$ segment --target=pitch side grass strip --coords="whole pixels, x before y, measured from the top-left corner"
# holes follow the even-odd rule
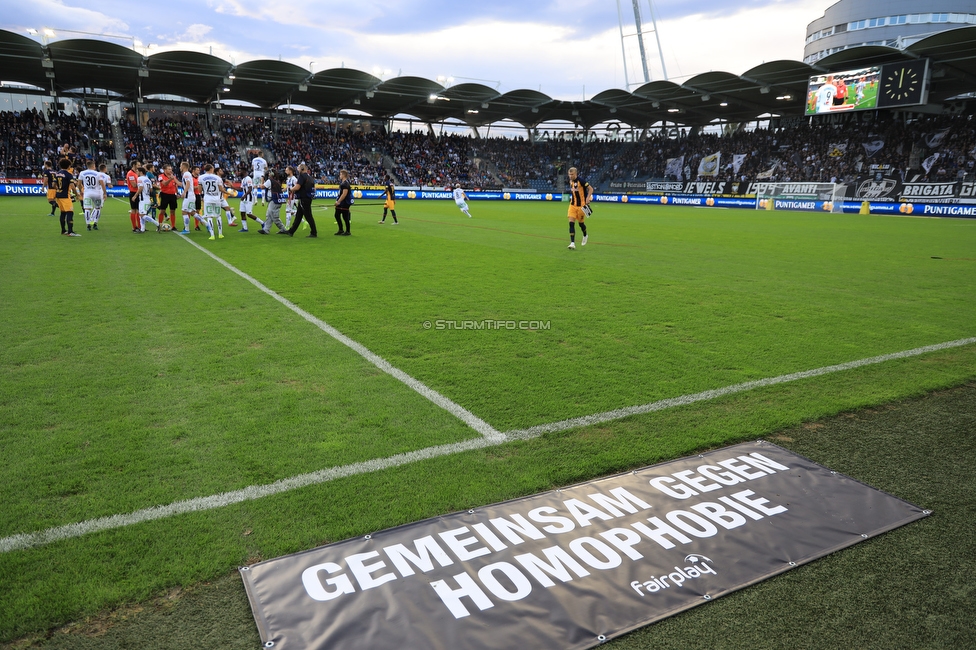
[[[658,411],[755,389],[834,373],[976,343],[976,337],[972,337],[815,369],[730,386],[652,403],[505,433],[491,438],[485,437],[462,442],[430,447],[389,457],[320,470],[271,483],[206,497],[202,497],[144,509],[127,514],[98,518],[27,534],[20,534],[0,539],[0,553],[22,550],[84,535],[192,512],[209,510],[256,499],[342,478],[374,472],[423,460],[497,446],[509,441],[535,438],[547,433],[619,419],[632,415]]]
[[[459,405],[393,366],[384,359],[315,316],[307,312],[253,278],[187,237],[182,237],[186,242],[198,249],[231,271],[247,281],[332,337],[356,352],[379,369],[400,381],[433,403],[447,411],[468,425],[488,440],[502,443],[505,439],[502,434],[490,425]]]

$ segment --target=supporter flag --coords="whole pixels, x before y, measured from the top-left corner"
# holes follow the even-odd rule
[[[776,162],[771,168],[766,171],[757,174],[757,179],[761,180],[768,179],[772,178],[778,167],[780,163]]]
[[[703,177],[714,177],[718,176],[720,165],[721,154],[719,151],[708,156],[703,157],[699,163],[698,172],[698,176]]]
[[[666,165],[665,172],[665,176],[671,177],[672,176],[680,180],[683,180],[682,174],[684,163],[684,156],[679,156],[681,157],[668,159]]]
[[[931,149],[941,146],[949,130],[948,128],[926,134],[923,137],[925,144]]]
[[[835,158],[843,157],[845,155],[847,148],[847,143],[833,143],[829,145],[829,156]]]
[[[866,153],[868,158],[870,158],[877,154],[884,146],[884,140],[877,139],[877,140],[868,141],[861,143]]]
[[[737,175],[746,157],[746,154],[734,154],[733,156],[732,163],[733,173]]]
[[[941,155],[937,152],[927,158],[922,162],[922,166],[926,174],[930,173],[931,170]]]

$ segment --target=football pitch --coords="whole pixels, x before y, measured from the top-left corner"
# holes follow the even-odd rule
[[[469,220],[450,202],[399,202],[400,225],[376,224],[381,208],[362,204],[353,213],[353,237],[333,237],[331,210],[318,201],[319,238],[264,236],[225,227],[225,239],[210,242],[204,232],[131,234],[125,203],[110,199],[97,232],[87,232],[77,214],[81,238],[62,237],[43,197],[0,199],[0,309],[5,327],[0,356],[0,452],[4,461],[0,495],[0,642],[229,574],[234,567],[424,518],[529,494],[763,435],[834,414],[957,385],[976,377],[976,221],[601,204],[589,221],[589,244],[569,252],[565,203],[474,202]]]

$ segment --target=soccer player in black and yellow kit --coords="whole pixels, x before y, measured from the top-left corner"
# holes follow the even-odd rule
[[[392,214],[394,224],[398,224],[395,208],[395,189],[391,179],[387,179],[385,190],[386,199],[384,204],[384,208],[382,220],[378,222],[381,224],[385,223],[386,216],[389,210]]]
[[[55,172],[53,180],[55,191],[55,200],[60,212],[60,220],[62,235],[74,237],[80,237],[81,235],[73,231],[73,209],[72,194],[75,188],[74,177],[69,170],[71,163],[66,157],[59,162],[59,171]]]
[[[54,177],[56,172],[51,161],[45,159],[43,167],[43,181],[46,191],[46,196],[51,208],[50,216],[54,216],[57,206],[55,198],[56,189],[54,185]]]
[[[568,170],[568,174],[570,185],[571,204],[568,212],[570,239],[569,249],[575,250],[575,227],[578,223],[583,236],[580,246],[585,246],[587,242],[587,230],[584,222],[589,210],[589,204],[592,200],[593,188],[584,180],[578,177],[578,170],[574,167]]]

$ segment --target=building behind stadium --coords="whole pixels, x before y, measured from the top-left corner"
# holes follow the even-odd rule
[[[829,55],[849,48],[867,45],[884,45],[903,49],[928,36],[951,29],[976,24],[976,4],[971,0],[841,0],[826,9],[823,16],[807,25],[803,62],[812,64]]]

